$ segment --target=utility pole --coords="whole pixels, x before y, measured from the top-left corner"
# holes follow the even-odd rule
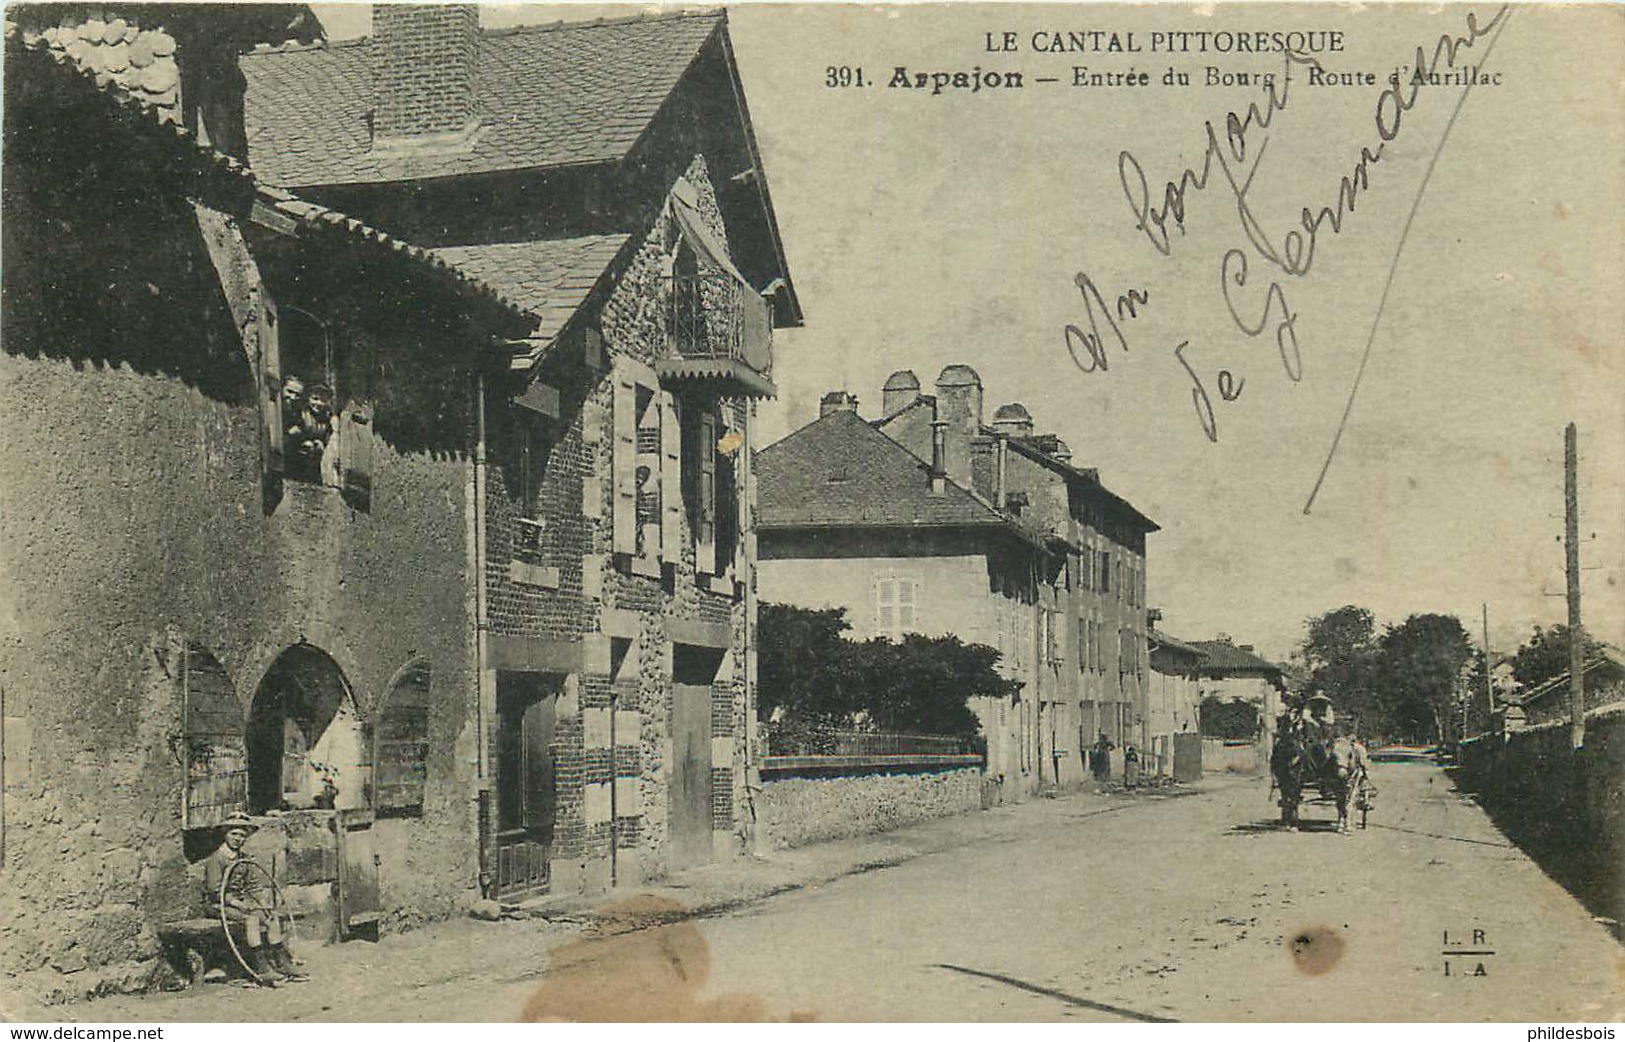
[[[1577,750],[1584,746],[1585,724],[1584,685],[1584,642],[1581,619],[1581,596],[1578,527],[1577,462],[1577,427],[1572,421],[1565,429],[1565,546],[1569,640],[1570,644],[1570,684],[1569,697],[1571,746]]]
[[[1493,662],[1490,644],[1488,626],[1487,602],[1482,602],[1485,669],[1485,685],[1488,708],[1492,719],[1496,708],[1493,689],[1492,674]]]

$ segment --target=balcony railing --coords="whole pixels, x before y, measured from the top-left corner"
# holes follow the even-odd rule
[[[766,300],[731,276],[717,272],[671,277],[667,315],[668,355],[658,367],[663,378],[718,381],[735,385],[727,393],[761,396],[775,393],[771,380],[771,308]]]

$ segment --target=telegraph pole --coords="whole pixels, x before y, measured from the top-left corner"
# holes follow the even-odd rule
[[[1485,683],[1488,708],[1492,719],[1496,708],[1492,680],[1492,667],[1493,663],[1489,638],[1487,608],[1487,602],[1482,602],[1485,667]]]
[[[1577,428],[1571,421],[1565,429],[1565,545],[1570,666],[1570,682],[1569,699],[1571,740],[1572,748],[1579,749],[1584,746],[1585,724],[1584,685],[1584,639],[1582,631],[1578,523],[1577,469]]]

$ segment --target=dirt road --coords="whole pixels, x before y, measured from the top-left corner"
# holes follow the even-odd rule
[[[449,923],[370,946],[346,945],[312,954],[317,981],[271,992],[215,987],[185,994],[113,999],[52,1010],[51,1019],[490,1020],[568,1018],[912,1020],[1256,1020],[1595,1021],[1625,1016],[1625,948],[1514,847],[1431,765],[1377,765],[1378,807],[1364,832],[1278,831],[1263,779],[1215,779],[1194,795],[1045,799],[874,839],[827,880],[705,918],[625,932],[537,922]],[[650,921],[700,894],[678,888],[633,904],[629,917]],[[840,851],[798,854],[805,866]]]

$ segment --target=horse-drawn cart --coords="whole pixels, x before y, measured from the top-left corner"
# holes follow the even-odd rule
[[[1368,814],[1374,805],[1376,787],[1371,784],[1363,751],[1349,738],[1322,739],[1306,733],[1303,728],[1287,727],[1278,731],[1271,755],[1272,794],[1278,791],[1282,825],[1296,831],[1301,821],[1300,811],[1304,804],[1333,805],[1337,809],[1336,829],[1348,833],[1350,805],[1359,812],[1359,828],[1366,828]]]

